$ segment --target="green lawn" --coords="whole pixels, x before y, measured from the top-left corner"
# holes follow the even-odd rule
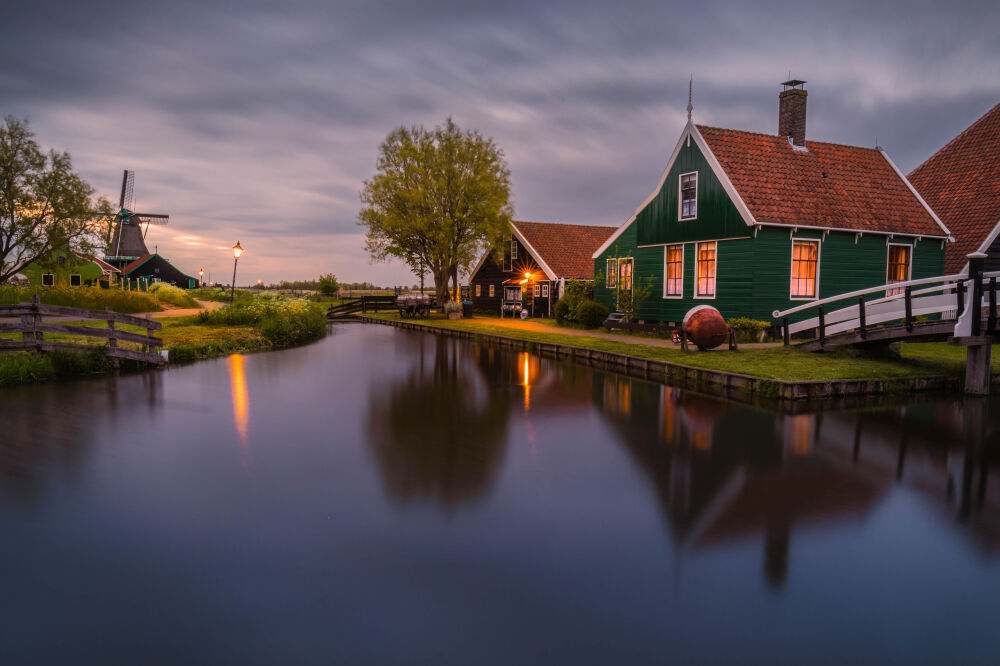
[[[802,351],[794,347],[746,348],[733,352],[723,349],[703,352],[645,345],[642,337],[636,337],[634,343],[608,339],[600,336],[585,336],[514,329],[499,325],[489,318],[449,320],[442,315],[433,314],[425,319],[409,320],[434,326],[502,336],[538,342],[555,343],[666,361],[683,365],[789,381],[857,379],[961,375],[964,371],[965,349],[941,343],[904,344],[900,358],[854,357],[846,350],[817,353]],[[396,314],[380,313],[372,316],[390,320],[399,318]],[[994,352],[993,371],[1000,371],[1000,359]]]

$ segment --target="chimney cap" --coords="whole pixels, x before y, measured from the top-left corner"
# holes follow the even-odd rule
[[[787,88],[793,88],[797,86],[801,87],[807,82],[803,80],[794,79],[790,79],[790,80],[780,83]]]

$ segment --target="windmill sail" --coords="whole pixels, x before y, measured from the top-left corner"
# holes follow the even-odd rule
[[[134,171],[124,170],[118,212],[113,221],[114,229],[107,250],[105,261],[119,268],[124,265],[149,253],[144,241],[149,224],[160,225],[167,224],[170,216],[162,214],[133,212]],[[146,225],[144,230],[142,224]]]

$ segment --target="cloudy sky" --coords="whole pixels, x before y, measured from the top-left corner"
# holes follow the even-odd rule
[[[694,75],[695,122],[776,133],[778,84],[790,73],[809,82],[808,138],[870,146],[877,140],[906,173],[1000,100],[1000,2],[838,2],[805,3],[457,1],[142,1],[33,0],[5,8],[0,19],[0,114],[29,119],[41,145],[71,152],[78,171],[101,193],[116,201],[123,168],[136,170],[135,201],[139,210],[171,214],[170,226],[151,229],[147,242],[191,274],[203,266],[217,280],[228,281],[232,244],[239,239],[247,251],[240,263],[240,281],[310,278],[329,271],[344,280],[397,284],[415,281],[403,265],[369,263],[356,219],[360,184],[374,172],[378,142],[396,125],[438,125],[450,114],[461,127],[477,128],[502,146],[512,172],[515,214],[518,219],[601,224],[620,224],[653,188],[685,120],[688,76]]]

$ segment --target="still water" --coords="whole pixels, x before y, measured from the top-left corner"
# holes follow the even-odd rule
[[[321,343],[288,351],[230,358],[140,375],[0,391],[0,664],[162,663],[323,664],[999,663],[1000,503],[993,434],[1000,429],[1000,405],[944,400],[892,407],[781,415],[575,365],[387,327],[341,323]]]

